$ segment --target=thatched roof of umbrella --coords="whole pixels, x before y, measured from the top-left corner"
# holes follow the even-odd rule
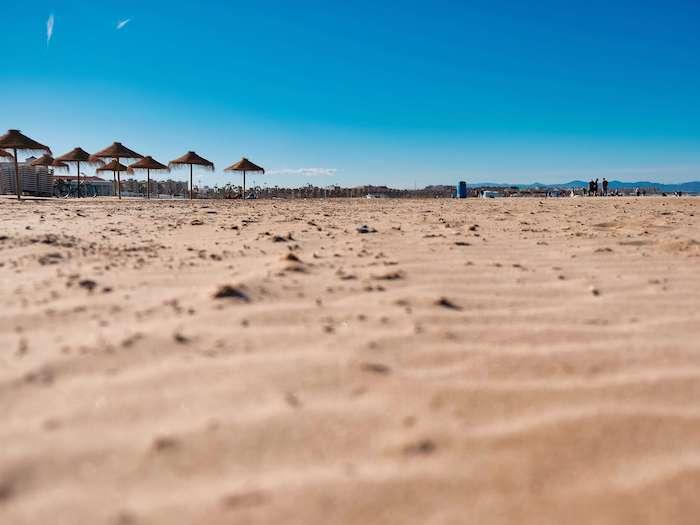
[[[19,130],[8,130],[8,132],[0,137],[0,149],[9,149],[34,152],[38,152],[42,151],[51,154],[50,148],[24,135]]]
[[[97,172],[124,172],[128,171],[128,167],[118,162],[114,159],[108,163],[103,166],[96,169]]]
[[[60,169],[68,169],[68,165],[62,162],[55,159],[49,154],[45,154],[29,163],[31,167],[52,167]]]
[[[132,172],[137,169],[152,170],[165,170],[169,171],[170,168],[154,159],[150,156],[146,156],[141,159],[135,162],[129,166],[129,171]]]
[[[112,145],[94,154],[89,158],[94,159],[109,158],[116,159],[139,159],[143,157],[142,155],[124,146],[119,142],[114,142]]]
[[[195,165],[204,167],[212,171],[214,170],[214,164],[210,161],[203,158],[193,151],[190,151],[183,156],[169,162],[170,168],[191,165]]]
[[[35,159],[30,162],[30,166],[35,167],[41,167],[39,166],[47,167],[51,166],[54,162],[54,158],[49,154],[45,154],[40,157]]]
[[[261,167],[248,160],[247,158],[242,158],[241,160],[225,169],[224,171],[229,172],[237,171],[242,172],[260,172],[265,173],[265,169]]]
[[[96,158],[91,161],[91,155],[79,147],[77,147],[67,153],[56,158],[57,161],[67,162],[96,163],[101,163],[102,161]]]

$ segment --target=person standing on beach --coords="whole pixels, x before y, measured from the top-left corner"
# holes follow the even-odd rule
[[[602,184],[603,192],[603,196],[607,196],[608,194],[608,189],[609,183],[606,178],[603,178]]]
[[[590,179],[588,184],[588,195],[590,196],[594,195],[593,194],[594,183],[592,179]]]

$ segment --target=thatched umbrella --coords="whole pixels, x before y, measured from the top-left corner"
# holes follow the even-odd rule
[[[191,150],[188,153],[170,162],[168,167],[172,168],[183,167],[189,165],[190,169],[190,185],[189,189],[190,199],[193,199],[193,165],[201,166],[210,171],[214,171],[214,164],[210,161],[203,158]]]
[[[33,167],[43,167],[69,171],[69,166],[65,163],[53,158],[50,154],[44,154],[44,155],[32,161],[29,165]]]
[[[19,130],[8,130],[8,132],[0,138],[0,149],[6,149],[13,150],[14,156],[15,177],[18,200],[21,200],[21,195],[22,191],[17,156],[18,151],[31,152],[45,152],[51,155],[51,149],[24,135]]]
[[[246,158],[242,158],[240,161],[225,169],[225,172],[243,172],[243,193],[242,195],[245,200],[246,174],[248,172],[260,172],[265,173],[265,169],[253,163]]]
[[[50,165],[56,170],[64,170],[64,168],[67,172],[71,171],[69,169],[69,165],[66,163],[57,159],[54,159],[53,163]]]
[[[96,169],[96,172],[112,172],[113,174],[117,174],[128,171],[128,167],[120,163],[115,159],[108,163]],[[120,184],[120,179],[118,179],[118,180]]]
[[[54,158],[50,154],[45,154],[29,163],[31,167],[45,167],[49,168],[52,167],[58,169],[64,169],[68,170],[68,165]]]
[[[78,147],[65,154],[56,158],[56,162],[73,163],[77,163],[77,184],[78,198],[81,198],[80,183],[80,167],[81,163],[96,164],[104,164],[101,160],[95,159],[91,160],[91,156],[81,148]]]
[[[124,146],[119,142],[114,142],[112,145],[94,154],[90,158],[90,160],[101,159],[112,159],[116,162],[107,164],[109,165],[122,165],[118,162],[122,159],[134,160],[143,158],[143,156]],[[118,197],[121,199],[121,188],[120,173],[127,170],[116,170],[112,170],[116,180]],[[111,171],[106,169],[101,168],[97,171]]]
[[[134,171],[139,169],[141,170],[145,169],[147,172],[147,198],[151,199],[150,198],[150,170],[164,170],[169,172],[170,170],[167,166],[161,163],[154,159],[150,156],[146,156],[141,159],[137,161],[129,166],[129,172],[133,173]]]
[[[32,161],[29,165],[32,167],[46,167],[47,169],[52,168],[60,170],[64,170],[68,171],[68,165],[62,162],[55,160],[52,156],[48,154],[44,154],[44,155]],[[38,189],[39,177],[37,173],[37,187]]]

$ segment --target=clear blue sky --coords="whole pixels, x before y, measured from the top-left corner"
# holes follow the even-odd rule
[[[244,154],[273,172],[255,181],[273,184],[385,183],[403,187],[464,180],[507,182],[554,182],[595,176],[626,180],[684,181],[700,179],[700,3],[693,1],[518,1],[492,0],[375,2],[289,1],[133,1],[41,0],[3,3],[0,47],[5,50],[0,71],[0,127],[21,129],[59,154],[79,145],[92,152],[116,140],[165,162],[192,148],[217,164],[217,174],[202,177],[209,185],[237,179],[220,171]],[[47,44],[47,19],[54,14],[53,34]]]

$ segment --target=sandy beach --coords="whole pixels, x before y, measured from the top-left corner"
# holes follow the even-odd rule
[[[0,524],[245,524],[249,523],[342,524],[681,524],[698,522],[700,484],[700,201],[696,199],[624,198],[453,200],[174,201],[56,200],[17,202],[3,197],[0,212]]]

